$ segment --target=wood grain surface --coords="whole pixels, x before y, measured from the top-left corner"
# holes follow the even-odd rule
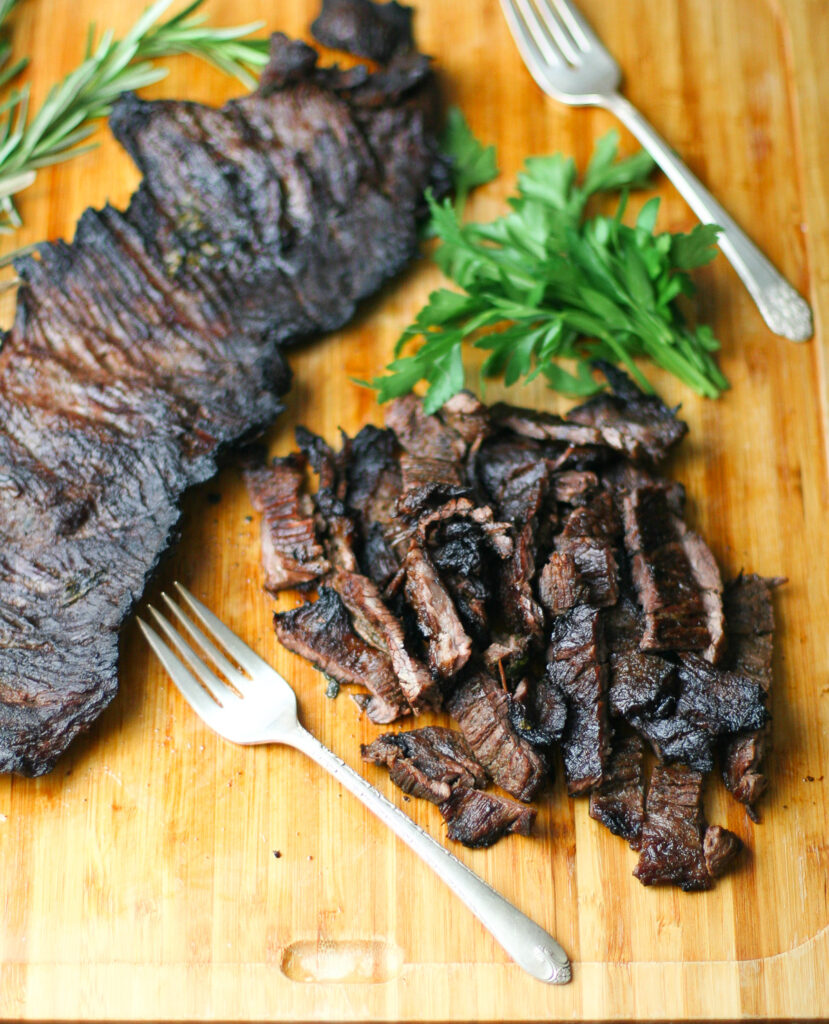
[[[667,402],[680,402],[692,430],[672,468],[689,489],[691,518],[709,539],[726,576],[746,569],[790,578],[779,594],[771,789],[756,827],[713,779],[705,800],[709,818],[738,832],[750,850],[740,869],[707,894],[645,889],[631,875],[636,855],[588,818],[586,801],[569,801],[559,784],[542,801],[535,838],[511,838],[490,851],[454,852],[562,941],[574,960],[573,983],[552,989],[527,978],[432,874],[317,767],[288,749],[232,747],[208,731],[175,692],[130,622],[123,633],[120,695],[96,725],[44,779],[0,778],[0,1016],[6,1019],[463,1020],[811,1018],[829,1014],[829,895],[827,891],[829,692],[826,327],[829,308],[829,136],[824,128],[829,85],[829,3],[816,0],[582,0],[584,9],[622,63],[627,93],[815,307],[817,337],[800,347],[770,335],[731,267],[721,258],[699,275],[699,308],[723,340],[722,365],[734,388],[718,402],[702,401],[667,376],[651,373]],[[416,26],[421,47],[437,57],[449,99],[462,105],[478,135],[497,144],[502,176],[472,199],[473,216],[495,216],[525,156],[562,149],[582,163],[613,119],[601,112],[563,108],[542,96],[521,63],[495,0],[418,0]],[[328,701],[320,675],[276,644],[258,565],[258,527],[236,469],[229,468],[186,501],[182,542],[150,593],[181,579],[295,684],[306,726],[352,765],[378,729],[359,717],[347,696]],[[304,422],[330,439],[383,416],[370,393],[347,382],[380,369],[399,333],[439,278],[423,264],[371,303],[351,327],[290,357],[297,378],[285,412],[269,435],[274,453],[290,449],[294,424]],[[19,203],[26,225],[4,248],[44,238],[70,237],[85,205],[125,204],[138,179],[132,164],[104,130],[100,150],[42,175]],[[31,53],[34,100],[79,60],[89,20],[124,31],[145,0],[25,0],[13,22],[16,53]],[[306,36],[313,0],[210,0],[206,8],[217,24],[264,18],[270,28]],[[219,102],[239,90],[232,81],[188,58],[178,58],[152,94]],[[378,768],[364,773],[436,837],[444,833],[435,807],[401,798]],[[661,227],[687,231],[693,215],[661,178]],[[515,398],[554,410],[568,405],[537,385]]]

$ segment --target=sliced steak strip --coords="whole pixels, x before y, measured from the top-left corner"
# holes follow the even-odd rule
[[[318,600],[288,611],[274,615],[274,627],[278,639],[288,649],[310,661],[317,669],[341,684],[365,687],[373,694],[365,707],[368,718],[383,725],[411,712],[397,680],[389,656],[367,644],[353,629],[346,609],[337,593],[327,587],[321,587]]]
[[[643,628],[642,615],[629,597],[624,594],[617,605],[608,611],[605,619],[610,671],[609,694],[611,713],[632,722],[635,716],[643,714],[659,718],[672,713],[676,705],[677,680],[675,663],[658,654],[640,650],[640,642]]]
[[[344,503],[347,487],[345,464],[349,449],[348,438],[339,454],[335,453],[323,439],[300,426],[295,429],[295,436],[302,452],[319,478],[318,490],[312,498],[316,512],[315,522],[317,535],[322,539],[326,555],[330,566],[354,572],[360,571],[355,549],[358,540],[356,526]]]
[[[543,442],[557,442],[569,446],[581,446],[604,445],[601,431],[589,426],[581,426],[553,414],[514,406],[503,403],[499,403],[491,407],[490,414],[493,423],[503,430],[508,430],[522,437]]]
[[[385,604],[374,581],[360,574],[338,570],[330,578],[330,584],[338,593],[351,614],[355,628],[367,641],[389,655],[393,668],[406,699],[417,714],[428,706],[439,707],[442,697],[439,687],[425,666],[407,650],[405,632],[401,623]]]
[[[538,580],[538,597],[543,608],[552,616],[561,615],[577,605],[587,603],[590,595],[590,589],[587,582],[582,576],[574,553],[553,551],[540,574]]]
[[[607,672],[603,628],[600,610],[581,604],[555,620],[548,652],[547,681],[553,692],[560,691],[567,707],[566,725],[561,742],[568,792],[572,795],[583,794],[599,783],[604,775],[610,751],[610,731],[607,719]]]
[[[772,677],[772,645],[774,625],[772,590],[784,581],[777,579],[768,579],[755,575],[742,575],[726,586],[724,600],[728,628],[730,661],[735,670],[754,680],[768,695]],[[766,789],[768,783],[762,765],[770,744],[769,730],[767,725],[760,729],[742,733],[725,741],[720,753],[720,762],[724,783],[735,798],[744,804],[753,820],[758,820],[754,805]]]
[[[457,463],[439,459],[415,456],[404,452],[400,459],[400,464],[402,479],[402,495],[409,506],[417,499],[431,498],[436,491],[446,494],[465,491],[465,475],[461,466]]]
[[[487,608],[494,586],[493,581],[497,572],[494,561],[510,556],[513,544],[509,524],[495,522],[489,506],[474,506],[467,498],[459,498],[423,515],[417,522],[416,533],[437,569],[453,601],[464,628],[477,645],[486,646],[490,633]]]
[[[671,410],[655,395],[645,395],[622,370],[602,361],[596,361],[611,387],[613,394],[602,393],[569,412],[566,417],[568,422],[594,428],[600,432],[603,442],[612,448],[625,453],[631,460],[657,463],[663,460],[671,448],[679,442],[688,430],[687,424],[676,418],[676,410]]]
[[[440,811],[448,825],[447,836],[471,848],[489,847],[505,835],[511,834],[530,835],[537,808],[517,803],[494,794],[474,789],[456,788],[447,800],[440,805]]]
[[[556,549],[542,573],[539,589],[546,601],[546,608],[553,614],[559,614],[578,603],[588,603],[596,607],[608,607],[616,604],[619,596],[619,569],[617,551],[622,527],[610,492],[600,492],[586,505],[575,508],[565,518],[561,531],[555,538]]]
[[[447,710],[458,723],[473,754],[496,784],[517,798],[527,801],[532,799],[544,782],[547,772],[547,761],[525,740],[517,734],[510,720],[509,696],[492,676],[479,672],[465,681],[447,703]]]
[[[350,441],[346,466],[347,489],[346,505],[355,516],[363,537],[371,523],[388,524],[393,518],[395,506],[402,490],[402,480],[398,454],[398,445],[392,432],[367,425]]]
[[[538,461],[512,473],[499,488],[495,508],[498,519],[512,524],[515,531],[513,555],[500,564],[498,592],[502,612],[509,630],[526,633],[540,640],[544,630],[544,612],[533,595],[532,582],[536,574],[536,554],[545,531],[545,503],[550,485],[550,473],[545,461]]]
[[[462,735],[456,731],[439,727],[426,728],[382,735],[368,745],[361,745],[362,760],[386,767],[394,784],[408,794],[437,803],[447,800],[455,788],[484,788],[487,783],[486,773],[473,757]]]
[[[329,569],[329,564],[317,539],[311,498],[304,491],[306,458],[300,454],[292,454],[282,458],[274,458],[270,465],[248,466],[243,473],[251,501],[255,509],[262,514],[261,535],[261,557],[265,575],[265,588],[274,595],[285,588],[302,587],[314,582]]]
[[[710,889],[714,876],[724,870],[739,846],[739,839],[726,831],[715,826],[708,839],[708,857],[704,848],[705,826],[702,805],[703,778],[701,774],[681,765],[657,765],[654,769],[647,794],[645,822],[643,826],[640,859],[633,874],[644,884],[676,884],[686,891]]]
[[[403,564],[405,573],[404,592],[408,605],[414,611],[419,629],[427,644],[430,669],[444,680],[455,676],[469,660],[472,652],[472,644],[464,629],[453,603],[433,563],[423,548],[418,543],[412,542]]]
[[[723,615],[721,601],[722,586],[717,565],[703,540],[687,529],[682,521],[672,514],[665,490],[659,487],[642,487],[631,492],[623,498],[625,545],[631,560],[631,573],[640,603],[645,611],[645,629],[640,646],[647,650],[703,650],[710,661],[718,660],[724,648]]]
[[[682,655],[676,670],[676,692],[660,703],[625,715],[626,719],[649,741],[660,759],[671,762],[677,761],[703,772],[711,770],[713,763],[713,752],[720,737],[736,732],[759,728],[766,722],[768,714],[764,706],[762,690],[754,681],[738,673],[714,668],[697,655]]]
[[[589,815],[604,825],[614,834],[625,838],[634,850],[639,848],[644,818],[643,744],[638,735],[614,739],[602,782],[590,792]]]
[[[467,445],[462,436],[438,417],[424,413],[422,400],[412,393],[394,400],[387,406],[385,416],[386,427],[392,430],[402,448],[412,456],[419,458],[459,464],[466,454]]]

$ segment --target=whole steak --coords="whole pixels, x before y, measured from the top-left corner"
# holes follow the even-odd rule
[[[351,317],[357,304],[400,270],[415,254],[423,191],[444,173],[436,154],[437,89],[428,59],[409,49],[377,72],[318,68],[316,51],[275,34],[270,63],[256,92],[217,109],[178,101],[145,102],[126,94],[116,104],[110,124],[145,176],[125,212],[108,207],[83,213],[73,243],[50,242],[16,265],[22,282],[15,321],[0,350],[0,770],[36,775],[49,771],[75,735],[94,720],[117,692],[118,631],[176,533],[181,493],[215,473],[221,449],[273,422],[291,378],[279,346],[340,326]]]

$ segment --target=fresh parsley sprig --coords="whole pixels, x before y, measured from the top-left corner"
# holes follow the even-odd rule
[[[618,160],[618,135],[613,131],[599,141],[582,180],[578,181],[574,161],[561,155],[529,158],[518,177],[517,192],[509,201],[510,212],[492,222],[463,224],[449,199],[439,203],[429,194],[432,230],[440,240],[434,261],[461,290],[438,289],[399,339],[387,373],[370,381],[382,402],[410,391],[419,381],[427,381],[426,408],[433,412],[464,386],[463,346],[469,343],[488,352],[481,371],[485,377],[502,376],[508,386],[543,375],[552,388],[569,394],[590,395],[599,389],[589,366],[596,357],[623,364],[645,390],[651,388],[633,359],[645,355],[704,396],[717,397],[728,385],[712,356],[720,346],[708,326],[688,326],[676,302],[679,295],[692,295],[695,289],[688,271],[712,260],[718,228],[699,225],[688,234],[654,233],[659,203],[658,197],[647,201],[633,226],[623,223],[628,190],[647,186],[654,163],[644,151]],[[595,194],[619,190],[623,192],[615,215],[586,217],[587,202]],[[404,348],[419,340],[421,346],[412,354],[402,355]]]
[[[200,57],[241,80],[248,87],[255,85],[254,73],[267,63],[268,41],[242,38],[261,27],[261,23],[218,29],[205,24],[205,16],[196,13],[204,0],[194,0],[164,23],[155,24],[173,0],[155,0],[120,41],[110,32],[105,32],[96,44],[94,26],[90,27],[84,61],[50,90],[42,106],[32,117],[29,113],[29,88],[13,89],[0,103],[0,230],[11,230],[21,223],[11,197],[32,183],[39,169],[72,158],[95,147],[86,142],[120,93],[144,87],[163,78],[168,71],[154,63],[152,59],[185,53]],[[6,83],[23,68],[21,62],[5,68],[10,53],[7,41],[0,43],[0,86]],[[0,0],[0,24],[18,0]]]

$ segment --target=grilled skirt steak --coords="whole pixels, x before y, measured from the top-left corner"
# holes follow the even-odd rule
[[[118,631],[175,534],[182,492],[214,474],[221,449],[273,421],[290,378],[278,347],[344,324],[362,298],[374,292],[414,256],[424,187],[440,184],[434,132],[438,107],[435,80],[427,59],[409,50],[377,72],[317,68],[314,49],[275,34],[270,63],[256,92],[218,109],[177,101],[145,102],[126,94],[115,104],[110,125],[145,177],[127,210],[87,210],[72,241],[43,244],[38,257],[17,261],[21,285],[15,321],[0,352],[0,770],[36,775],[48,771],[76,734],[94,720],[117,692]]]

